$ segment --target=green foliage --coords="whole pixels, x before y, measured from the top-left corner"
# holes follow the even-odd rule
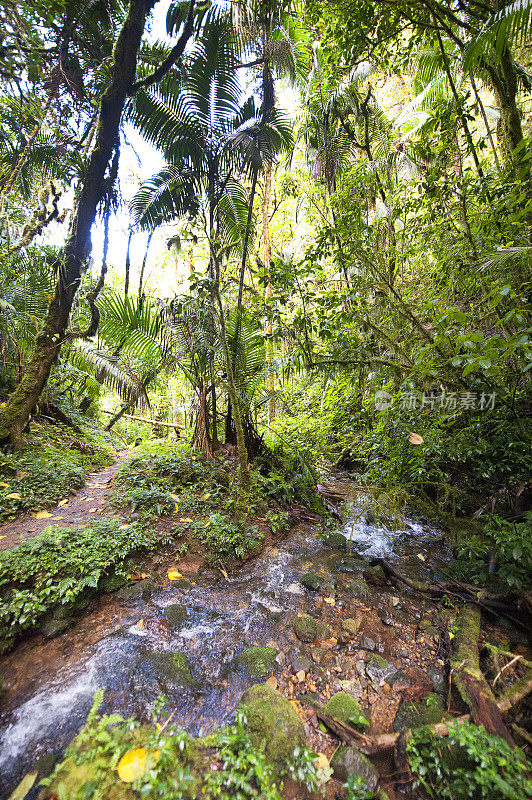
[[[229,515],[213,512],[205,522],[197,522],[193,524],[193,535],[199,539],[206,547],[209,558],[215,563],[220,559],[224,561],[241,558],[260,547],[263,535],[253,528],[239,531]]]
[[[16,548],[0,552],[0,627],[3,649],[9,649],[21,632],[37,625],[47,611],[58,606],[75,610],[75,603],[84,592],[97,590],[100,580],[108,574],[127,575],[122,565],[127,555],[142,550],[152,550],[168,541],[158,534],[145,530],[137,523],[123,526],[120,519],[104,517],[87,525],[47,528],[45,532],[21,544]]]
[[[410,766],[416,777],[416,785],[422,785],[430,796],[442,800],[523,800],[532,796],[532,782],[529,777],[531,766],[519,749],[512,749],[503,739],[485,732],[484,728],[467,723],[456,725],[450,728],[448,737],[440,737],[423,727],[415,730],[407,745],[407,753]]]
[[[359,776],[350,775],[347,781],[343,786],[346,792],[345,800],[373,800],[375,794],[367,789],[365,780]]]
[[[528,589],[532,567],[532,512],[525,512],[525,518],[523,522],[508,521],[500,517],[492,516],[484,527],[482,536],[470,538],[458,543],[457,559],[451,566],[454,573],[479,586],[491,585],[494,589]]]
[[[115,455],[112,437],[99,430],[88,420],[84,420],[82,434],[75,432],[71,427],[59,422],[50,422],[43,419],[41,423],[32,423],[26,449],[19,453],[0,453],[0,480],[9,485],[0,487],[0,519],[4,519],[26,509],[38,510],[46,504],[58,501],[83,484],[85,474],[90,470],[100,468],[113,462]],[[21,494],[21,498],[7,498],[12,493]],[[80,420],[76,417],[75,421],[78,425]]]

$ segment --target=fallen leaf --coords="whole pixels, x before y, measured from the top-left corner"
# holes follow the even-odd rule
[[[266,684],[266,685],[275,690],[276,688],[277,690],[278,682],[276,677],[272,675],[267,679]]]
[[[210,498],[211,494],[209,493],[205,493],[202,497],[202,499],[206,499],[205,500]]]
[[[36,780],[38,774],[38,770],[33,772],[27,773],[9,797],[9,800],[23,800],[27,795],[33,786]]]
[[[0,488],[6,488],[10,485],[9,484],[4,482],[0,482]]]
[[[335,599],[330,597],[326,597],[325,599],[324,597],[324,602],[332,606],[336,605],[335,604]]]
[[[2,408],[6,407],[7,404],[4,402],[0,404],[0,408]]]
[[[138,748],[128,751],[121,759],[117,768],[118,774],[121,780],[126,783],[131,782],[143,776],[149,767],[151,761],[158,762],[161,753],[158,750],[154,751],[150,751],[144,748]]]
[[[420,553],[418,553],[417,556],[421,561],[425,561],[426,559],[424,555]]]
[[[177,513],[179,511],[179,507],[177,502],[174,503],[175,507],[175,512]]]
[[[227,571],[223,568],[219,568],[221,572],[225,579],[228,579],[228,575]]]
[[[136,626],[138,630],[142,630],[144,626],[144,620],[142,619],[140,619],[137,624],[137,626]]]
[[[181,522],[192,523],[192,518],[181,518],[179,521]]]
[[[322,646],[328,649],[331,649],[335,647],[337,643],[337,639],[333,637],[329,639],[322,642],[321,643]]]
[[[296,677],[297,679],[300,683],[304,682],[306,674],[304,670],[301,670],[296,673]]]
[[[52,513],[46,511],[37,512],[34,516],[35,519],[40,519],[49,518],[53,516]]]
[[[89,509],[89,513],[93,513],[97,512],[98,509],[96,508],[91,508],[93,509]]]
[[[176,504],[178,503],[180,498],[179,497],[178,495],[172,493],[168,493],[171,498],[173,499]]]
[[[63,515],[56,515],[51,518],[54,520],[60,520],[64,518]]]
[[[17,492],[15,492],[5,495],[5,499],[21,499],[21,494]]]
[[[2,535],[1,534],[0,539],[6,538],[6,535]]]
[[[178,580],[178,579],[182,578],[182,574],[179,571],[175,570],[170,570],[168,573],[168,579],[171,580]]]
[[[424,443],[423,439],[420,435],[413,432],[409,433],[408,441],[412,444],[416,445],[420,445]]]
[[[58,505],[60,508],[64,508],[69,504],[69,500],[68,498],[62,499],[64,500],[59,501]]]
[[[323,769],[329,767],[329,760],[325,754],[321,753],[317,755],[317,756],[314,762],[316,769]]]
[[[119,529],[125,529],[129,527],[129,524],[124,524],[120,526],[119,525]]]

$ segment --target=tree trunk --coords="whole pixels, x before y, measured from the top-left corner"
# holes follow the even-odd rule
[[[114,48],[110,83],[101,97],[95,142],[86,170],[69,234],[58,263],[59,276],[53,300],[51,301],[43,327],[37,337],[34,351],[19,385],[0,412],[0,440],[9,439],[16,450],[22,447],[22,431],[47,382],[51,368],[58,356],[66,335],[73,302],[81,281],[83,269],[91,252],[91,229],[95,219],[97,207],[108,188],[104,179],[109,160],[117,142],[121,117],[128,90],[135,78],[137,54],[143,33],[147,14],[152,5],[145,0],[130,0],[126,16]]]
[[[206,394],[206,387],[205,382],[202,378],[199,383],[198,390],[198,396],[197,407],[194,431],[192,439],[192,443],[208,458],[212,458],[213,453],[209,430],[209,424]]]
[[[502,155],[506,166],[522,167],[527,156],[522,148],[523,134],[520,113],[517,104],[517,95],[518,89],[517,74],[509,51],[507,47],[495,63],[489,61],[484,65],[491,83],[500,113],[500,117],[497,124],[497,136]]]
[[[505,739],[511,747],[515,747],[514,741],[503,720],[495,698],[483,675],[479,665],[478,646],[480,631],[480,610],[474,606],[467,606],[461,610],[457,619],[453,642],[454,653],[451,659],[451,676],[463,700],[470,708],[473,721],[478,725],[483,725],[486,731],[497,735]]]
[[[271,251],[269,216],[271,182],[272,166],[268,164],[265,171],[264,178],[264,185],[262,203],[262,225],[263,247],[264,264],[268,274],[268,282],[265,293],[266,304],[272,297],[272,287],[270,277]],[[271,309],[267,306],[267,312],[268,318],[266,332],[268,337],[267,342],[267,348],[268,376],[267,383],[268,393],[272,395],[275,387],[274,383],[273,360],[273,343],[271,339],[273,329]],[[268,429],[270,429],[275,418],[275,400],[272,396],[268,403],[268,414],[267,419]]]
[[[130,274],[130,266],[131,262],[130,257],[130,248],[133,235],[133,230],[131,227],[129,230],[127,246],[126,250],[125,269],[125,276],[124,293],[126,300],[129,292]]]

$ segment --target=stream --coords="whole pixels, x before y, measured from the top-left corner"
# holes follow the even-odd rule
[[[4,682],[0,720],[0,796],[6,798],[23,775],[40,758],[49,754],[59,755],[84,722],[97,687],[105,689],[103,710],[147,720],[146,708],[164,693],[176,724],[194,734],[207,731],[230,717],[242,692],[256,680],[234,661],[236,656],[251,645],[276,645],[278,673],[311,648],[298,641],[291,625],[298,612],[309,612],[337,628],[339,615],[349,616],[353,601],[342,589],[354,576],[336,569],[345,552],[327,546],[320,537],[320,527],[305,524],[297,527],[275,547],[269,547],[225,578],[219,570],[205,569],[191,578],[193,588],[182,590],[168,581],[147,600],[104,598],[71,629],[52,639],[33,637],[1,660],[0,669]],[[336,528],[349,539],[349,548],[367,557],[384,556],[414,578],[433,574],[451,558],[440,531],[419,520],[407,519],[399,529],[391,530],[365,520],[354,489],[352,501],[347,500],[343,523]],[[369,634],[374,638],[376,650],[393,659],[396,654],[393,626],[375,632],[380,611],[387,608],[397,589],[383,584],[365,600]],[[185,689],[158,671],[151,654],[177,650],[190,660],[193,682]],[[301,585],[298,578],[307,571],[338,582],[334,607]],[[407,624],[423,616],[419,599],[402,595],[398,610]],[[179,627],[170,627],[165,618],[165,607],[180,602],[186,607],[186,615]]]

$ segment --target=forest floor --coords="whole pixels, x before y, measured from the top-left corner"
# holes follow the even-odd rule
[[[55,524],[66,525],[77,525],[99,517],[104,511],[112,491],[113,478],[125,459],[131,455],[131,450],[118,451],[116,463],[86,475],[85,485],[46,510],[34,513],[24,513],[18,516],[13,520],[0,524],[0,550],[5,550],[16,546],[25,540],[41,534],[48,527]]]

